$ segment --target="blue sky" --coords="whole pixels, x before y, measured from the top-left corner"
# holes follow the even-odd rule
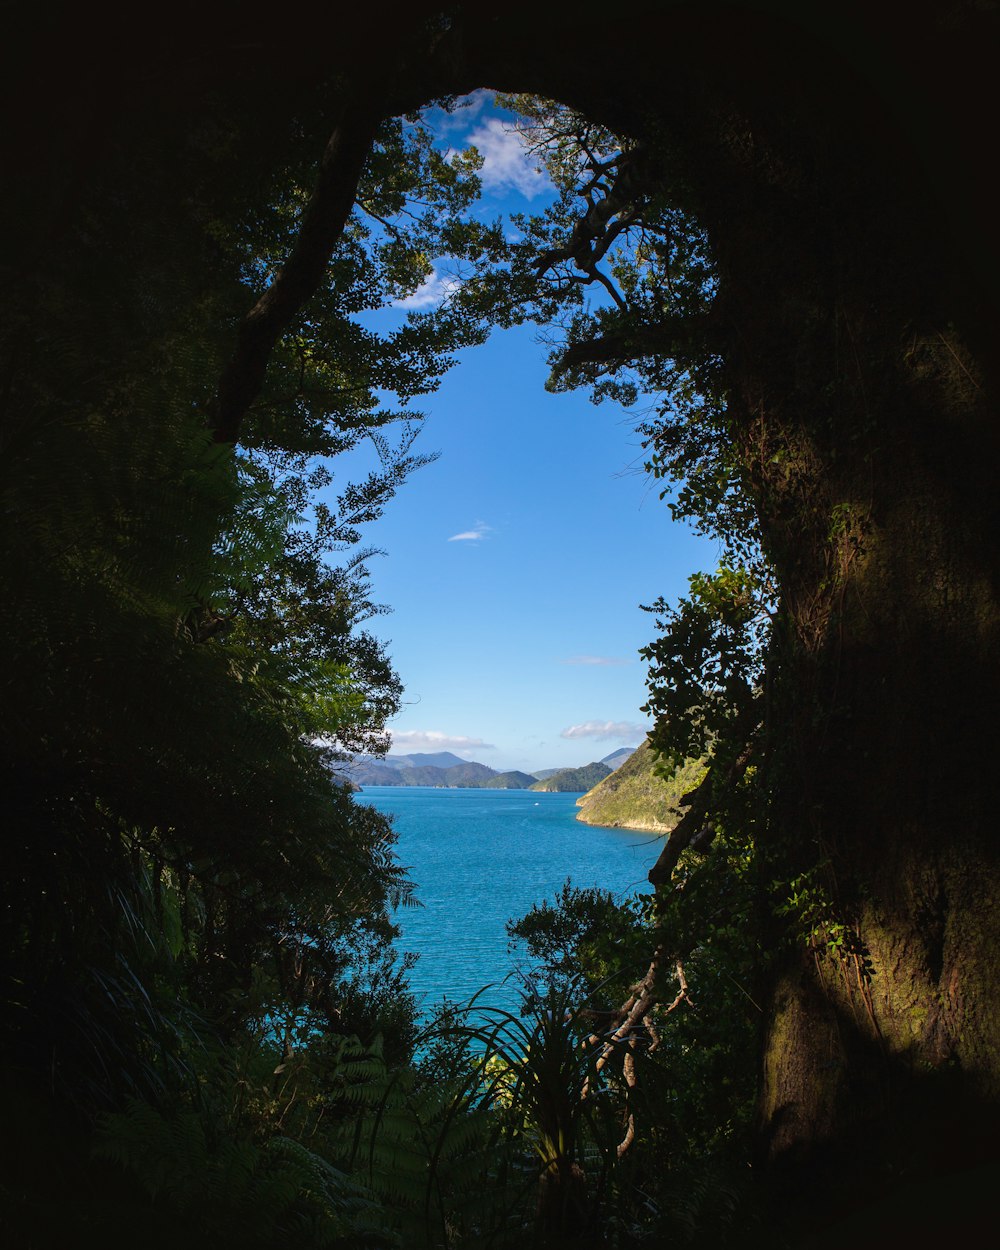
[[[406,482],[381,519],[364,527],[363,541],[386,552],[369,562],[374,598],[394,611],[370,624],[384,641],[405,686],[404,707],[391,726],[395,752],[448,750],[502,770],[581,765],[642,739],[645,666],[636,652],[654,636],[654,619],[638,605],[684,594],[690,573],[717,564],[717,547],[673,522],[655,484],[642,472],[643,452],[634,428],[638,417],[612,404],[592,405],[586,392],[553,395],[544,391],[547,352],[532,326],[496,333],[485,346],[465,351],[438,391],[418,404],[427,416],[416,449],[441,454]],[[484,215],[542,208],[550,187],[485,91],[456,116],[436,115],[446,147],[475,142],[484,157]],[[435,275],[411,303],[425,307],[447,288],[445,275]]]

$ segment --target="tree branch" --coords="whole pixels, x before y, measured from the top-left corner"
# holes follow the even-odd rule
[[[705,352],[713,353],[723,348],[722,336],[717,325],[707,317],[677,316],[655,324],[637,327],[626,334],[610,335],[569,344],[564,350],[555,368],[557,374],[584,364],[624,364],[652,355],[685,357],[704,356]]]
[[[635,1138],[636,1126],[631,1100],[638,1086],[638,1079],[635,1056],[643,1028],[650,1042],[648,1050],[652,1052],[661,1041],[652,1018],[652,1011],[658,1000],[657,987],[657,973],[661,962],[666,956],[665,948],[658,945],[645,976],[633,986],[629,997],[615,1016],[619,1023],[612,1033],[602,1035],[592,1034],[588,1039],[588,1045],[601,1047],[593,1072],[595,1077],[601,1072],[616,1051],[623,1050],[623,1075],[629,1090],[630,1101],[624,1138],[619,1144],[616,1152],[619,1159],[625,1154]],[[682,960],[674,956],[674,970],[679,989],[674,998],[665,1008],[665,1014],[670,1014],[684,1002],[690,1004],[689,991]],[[588,1075],[581,1090],[581,1099],[585,1099],[590,1095],[591,1079]]]
[[[638,211],[636,202],[645,192],[645,152],[638,147],[616,159],[616,177],[602,198],[595,201],[592,194],[598,183],[593,181],[581,191],[587,201],[587,209],[575,224],[569,241],[564,247],[547,250],[534,262],[537,276],[541,277],[546,271],[559,262],[572,260],[585,272],[591,272],[594,266],[606,253],[615,239],[637,221]]]
[[[374,100],[368,98],[348,103],[329,139],[320,164],[316,185],[303,213],[297,239],[287,260],[239,326],[235,351],[222,373],[217,390],[214,441],[236,443],[244,417],[263,387],[270,355],[282,334],[322,282],[329,260],[353,209],[359,179],[383,113]]]
[[[741,719],[748,714],[755,720],[741,749],[720,780],[713,765],[699,785],[682,799],[682,803],[689,803],[690,807],[671,832],[657,860],[648,873],[648,880],[656,887],[669,882],[682,852],[690,847],[702,853],[707,851],[715,835],[715,827],[710,817],[721,793],[732,788],[743,774],[748,766],[754,750],[758,710],[755,702],[741,714]]]
[[[609,293],[616,304],[621,311],[626,311],[627,305],[625,301],[612,282],[602,271],[597,268],[596,264],[592,264],[585,267],[585,272],[590,275],[591,280],[595,280],[602,284]]]

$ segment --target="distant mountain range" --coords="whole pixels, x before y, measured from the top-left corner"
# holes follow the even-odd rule
[[[546,769],[532,774],[516,771],[500,772],[478,762],[464,760],[450,752],[391,754],[382,759],[371,756],[357,756],[345,770],[348,779],[356,786],[426,786],[438,788],[472,788],[527,789],[566,792],[586,791],[621,765],[636,748],[621,748],[602,760],[578,769]]]
[[[400,768],[435,767],[444,769],[466,763],[467,761],[451,752],[443,751],[434,753],[391,754],[386,757],[384,763],[389,766]]]
[[[367,756],[357,757],[348,770],[348,776],[356,785],[456,787],[480,787],[501,774],[483,764],[464,760],[448,751],[430,754],[390,755],[383,759]]]

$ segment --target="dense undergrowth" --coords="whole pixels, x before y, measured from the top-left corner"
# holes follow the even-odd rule
[[[57,159],[6,197],[4,238],[23,245],[6,269],[18,295],[2,306],[3,508],[8,522],[3,578],[5,876],[0,898],[5,957],[0,1025],[9,1131],[1,1197],[19,1245],[388,1247],[621,1246],[747,1242],[748,1131],[756,1049],[753,770],[735,768],[759,680],[765,579],[726,431],[714,364],[656,358],[628,379],[585,358],[590,337],[645,334],[667,312],[697,317],[712,301],[712,266],[703,232],[668,197],[628,180],[647,156],[566,108],[517,98],[560,194],[517,244],[473,215],[477,155],[446,157],[418,119],[381,121],[320,283],[279,334],[236,443],[221,435],[220,377],[232,382],[252,318],[287,272],[316,206],[312,157],[346,121],[342,82],[248,104],[221,89],[193,116],[123,114],[106,135],[98,169],[83,179]],[[592,385],[597,395],[668,394],[644,426],[653,476],[687,483],[673,507],[727,541],[730,561],[675,610],[659,604],[651,696],[665,768],[712,752],[730,781],[715,795],[712,856],[693,843],[675,860],[674,886],[653,909],[571,889],[511,926],[542,970],[517,1014],[451,1004],[421,1033],[394,942],[393,912],[413,890],[394,857],[390,823],[353,799],[334,771],[347,750],[382,750],[401,687],[365,622],[374,614],[359,533],[423,459],[411,449],[420,418],[410,401],[432,392],[456,349],[482,340],[491,324],[560,318],[568,332],[552,385]],[[467,280],[442,306],[378,335],[358,317],[412,294],[441,255],[462,261]],[[579,198],[604,201],[616,300],[587,304],[582,292],[596,279]],[[377,465],[361,483],[339,482],[336,457],[366,441]],[[650,1002],[626,1027],[619,1006],[647,986]],[[57,208],[67,195],[78,201],[68,224]]]

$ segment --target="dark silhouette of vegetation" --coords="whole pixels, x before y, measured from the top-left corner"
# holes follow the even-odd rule
[[[833,1194],[851,1193],[861,1219],[852,1244],[883,1244],[886,1220],[911,1243],[934,1227],[920,1185],[966,1169],[949,1233],[974,1227],[976,1184],[996,1162],[1000,978],[992,918],[999,885],[993,728],[1000,686],[996,378],[1000,262],[988,179],[998,21],[993,7],[966,0],[811,8],[786,1],[642,5],[611,29],[607,6],[413,4],[403,18],[335,5],[296,20],[260,5],[175,7],[155,40],[138,40],[120,8],[8,11],[0,368],[3,461],[4,961],[0,1025],[12,1122],[3,1198],[20,1245],[125,1244],[436,1246],[747,1241],[762,1210],[761,1239],[799,1242],[841,1217]],[[655,603],[649,705],[664,766],[711,757],[654,870],[652,902],[628,907],[570,890],[515,925],[545,973],[516,1015],[447,1016],[422,1040],[393,946],[392,910],[412,889],[392,855],[393,830],[335,779],[347,751],[379,752],[401,691],[387,657],[364,626],[373,613],[358,530],[420,465],[415,410],[462,348],[520,320],[552,336],[552,382],[640,406],[649,465],[674,513],[719,540],[723,561],[678,604]],[[508,90],[560,193],[514,244],[475,216],[476,157],[444,158],[414,111],[486,83]],[[442,255],[461,262],[465,278],[447,301],[383,336],[358,315],[413,293]],[[368,440],[379,468],[318,504],[342,453]]]

